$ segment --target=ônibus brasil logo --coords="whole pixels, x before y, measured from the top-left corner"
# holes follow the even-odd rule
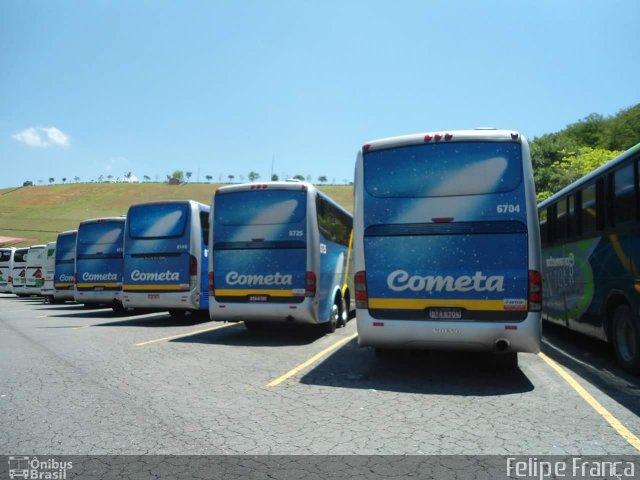
[[[387,284],[390,289],[397,292],[408,290],[416,292],[423,291],[429,291],[466,292],[470,291],[483,292],[500,292],[504,291],[504,276],[487,276],[478,270],[474,275],[465,275],[454,277],[449,275],[445,276],[437,275],[438,276],[428,275],[424,276],[418,275],[411,275],[407,272],[403,270],[395,270],[387,278]]]
[[[38,457],[20,456],[12,456],[8,457],[9,475],[10,479],[15,479],[19,478],[35,480],[62,480],[67,479],[67,470],[71,470],[73,466],[71,461],[62,461],[51,458],[44,460],[39,460]]]

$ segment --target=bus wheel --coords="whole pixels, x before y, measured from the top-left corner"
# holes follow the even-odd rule
[[[183,310],[171,309],[173,310],[169,310],[169,313],[171,317],[175,320],[180,320],[180,321],[184,320],[186,316],[186,312]]]
[[[640,374],[640,330],[637,320],[633,318],[630,309],[627,305],[619,305],[616,310],[613,319],[613,343],[616,356],[618,361],[624,370],[636,374]]]
[[[112,305],[112,309],[114,313],[119,314],[123,314],[126,310],[122,304],[123,303],[117,302],[119,301],[114,301],[114,302]]]
[[[337,297],[332,306],[331,313],[329,321],[320,324],[321,330],[324,334],[329,334],[335,332],[336,328],[341,317],[340,306],[340,301]]]

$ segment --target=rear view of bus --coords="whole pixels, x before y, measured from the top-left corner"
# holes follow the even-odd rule
[[[74,292],[75,301],[84,304],[101,304],[111,306],[116,313],[123,311],[121,298],[122,288],[124,235],[125,217],[110,217],[82,221],[78,228],[76,244],[76,282]]]
[[[43,271],[43,283],[41,293],[47,303],[55,303],[54,296],[55,290],[54,286],[55,266],[55,254],[56,242],[54,241],[46,244],[45,252],[43,260],[42,273]]]
[[[293,322],[317,324],[328,334],[347,321],[349,293],[346,281],[349,236],[352,229],[352,218],[349,213],[309,184],[296,182],[271,182],[262,184],[247,184],[219,188],[213,198],[211,238],[212,252],[210,263],[211,318],[215,320],[244,321],[248,329],[266,322]]]
[[[22,297],[26,295],[25,291],[26,287],[26,268],[28,248],[20,248],[15,251],[12,264],[10,281],[12,285],[12,292],[18,296]]]
[[[128,212],[125,233],[125,257],[123,293],[123,306],[129,308],[150,308],[168,310],[174,318],[183,318],[187,312],[194,313],[201,311],[208,311],[207,262],[208,222],[210,207],[192,200],[140,204],[131,206]]]
[[[75,253],[76,245],[77,230],[72,230],[59,233],[56,241],[55,260],[54,289],[54,300],[61,301],[74,300]]]
[[[541,300],[540,245],[531,162],[527,140],[512,131],[474,130],[411,135],[380,140],[366,144],[358,154],[355,184],[355,228],[356,310],[359,344],[377,347],[379,354],[387,348],[417,348],[492,351],[501,353],[504,364],[517,365],[517,352],[539,352],[541,336]]]
[[[13,257],[16,249],[13,247],[6,248],[0,248],[0,293],[12,293],[11,276],[11,270],[13,261]]]
[[[28,295],[40,295],[42,286],[44,282],[43,269],[43,263],[46,251],[46,245],[36,245],[29,248],[27,259],[26,271],[25,292]]]

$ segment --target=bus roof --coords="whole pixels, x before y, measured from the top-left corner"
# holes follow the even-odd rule
[[[519,132],[511,130],[496,130],[478,129],[476,130],[444,130],[437,132],[428,132],[384,138],[365,143],[362,148],[365,151],[370,151],[389,148],[422,144],[446,143],[460,141],[527,141]]]
[[[543,208],[576,189],[584,184],[588,183],[593,179],[598,177],[609,170],[614,168],[636,154],[640,153],[640,142],[618,156],[610,160],[603,165],[577,180],[568,185],[553,195],[538,204],[538,209]]]
[[[58,236],[76,235],[77,234],[77,230],[67,230],[69,231],[64,231],[59,233]]]
[[[287,190],[307,190],[312,191],[317,189],[310,183],[299,181],[269,181],[271,182],[247,183],[219,187],[215,193],[228,193],[240,191],[268,189]]]
[[[80,226],[81,225],[92,223],[116,222],[121,223],[125,223],[126,221],[126,217],[127,216],[123,215],[122,216],[104,217],[100,218],[88,219],[80,222]]]
[[[209,206],[203,203],[192,200],[184,199],[186,200],[165,200],[148,202],[144,202],[131,205],[129,208],[130,209],[134,207],[153,205],[177,204],[194,204],[200,206],[209,208]]]
[[[29,250],[36,249],[42,249],[46,248],[46,245],[42,244],[38,245],[34,245],[30,247],[28,247]]]

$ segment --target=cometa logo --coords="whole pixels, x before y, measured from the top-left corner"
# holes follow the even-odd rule
[[[142,272],[136,269],[131,272],[131,279],[134,281],[179,281],[179,272],[172,272],[168,270],[164,272]]]
[[[476,272],[473,276],[465,275],[456,277],[450,276],[435,276],[429,275],[425,276],[415,275],[411,275],[407,272],[403,270],[396,270],[387,277],[387,284],[390,289],[397,292],[408,290],[416,292],[423,291],[428,291],[466,292],[470,291],[483,292],[500,292],[504,291],[504,276],[485,276],[480,272]]]
[[[118,277],[116,273],[93,274],[88,272],[84,272],[82,276],[82,281],[117,281]]]
[[[285,286],[292,286],[292,275],[288,274],[283,275],[278,272],[272,275],[241,275],[235,271],[231,271],[226,275],[225,280],[228,285],[245,285],[252,286],[250,285]]]
[[[58,278],[59,282],[65,282],[63,283],[73,282],[73,276],[71,275],[60,274]]]

